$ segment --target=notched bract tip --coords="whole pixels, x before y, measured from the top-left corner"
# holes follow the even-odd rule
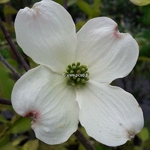
[[[116,25],[114,29],[114,36],[117,38],[121,38],[121,34],[118,29],[118,25]]]
[[[133,131],[127,131],[129,142],[133,137],[134,139],[134,137],[136,133]]]
[[[37,111],[30,111],[23,117],[27,117],[32,119],[32,122],[31,123],[33,128],[33,123],[34,125],[39,118],[40,117],[40,113]]]

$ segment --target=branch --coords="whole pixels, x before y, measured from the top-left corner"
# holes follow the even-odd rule
[[[95,150],[95,149],[91,143],[90,143],[88,139],[86,139],[86,138],[82,133],[82,132],[78,130],[73,134],[76,136],[86,149],[87,150]]]
[[[0,55],[0,60],[5,66],[11,70],[13,74],[17,77],[18,80],[21,76],[9,63],[5,60],[1,54]]]
[[[17,57],[18,57],[22,64],[25,70],[28,71],[30,69],[28,65],[21,54],[20,53],[17,49],[14,43],[11,38],[9,33],[8,32],[5,28],[2,22],[1,17],[0,19],[0,27],[5,37],[5,38],[13,51]]]
[[[0,104],[11,105],[12,105],[11,101],[3,98],[0,98]]]

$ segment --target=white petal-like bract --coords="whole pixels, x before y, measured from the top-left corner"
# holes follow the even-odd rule
[[[93,138],[102,143],[109,146],[116,146],[124,144],[127,140],[129,140],[135,136],[135,134],[139,133],[143,126],[143,114],[139,105],[133,96],[125,91],[118,87],[115,87],[108,85],[90,81],[86,87],[87,88],[80,89],[76,89],[77,96],[77,100],[79,104],[80,111],[79,116],[79,120],[81,123],[85,128],[89,136],[93,137]]]
[[[35,132],[37,138],[38,138],[44,142],[50,144],[58,144],[64,142],[77,130],[78,126],[78,105],[75,99],[75,93],[73,89],[68,87],[64,82],[64,77],[58,75],[53,73],[47,68],[43,66],[40,66],[36,68],[29,71],[18,80],[13,89],[12,94],[12,104],[15,111],[22,116],[27,117],[32,117],[32,128]]]
[[[56,3],[52,1],[40,1],[42,2],[35,3],[31,9],[27,7],[19,11],[16,17],[15,24],[16,38],[18,43],[25,53],[30,57],[36,62],[40,64],[43,64],[50,67],[53,71],[60,73],[62,73],[66,68],[66,66],[74,61],[76,46],[77,38],[76,40],[75,26],[72,19],[70,15],[63,7]]]
[[[137,60],[139,52],[138,44],[132,37],[130,34],[119,33],[116,22],[106,17],[101,17],[89,20],[76,35],[75,30],[75,25],[69,13],[60,5],[50,0],[43,0],[40,2],[35,3],[31,9],[27,7],[19,11],[16,17],[15,24],[16,38],[18,43],[25,53],[35,61],[35,62],[40,64],[40,66],[29,71],[17,81],[13,89],[11,98],[14,110],[20,115],[24,117],[28,117],[32,118],[32,128],[35,132],[36,137],[48,144],[58,144],[64,142],[77,130],[79,119],[89,135],[101,143],[111,146],[116,146],[124,144],[128,140],[129,140],[143,128],[143,114],[138,104],[133,96],[120,88],[107,85],[115,79],[123,77],[130,73],[134,66]],[[87,73],[87,67],[89,72],[89,82],[87,77],[83,79],[80,86],[81,88],[75,88],[82,77],[77,80],[77,77],[71,79],[71,81],[75,79],[72,83],[77,83],[67,85],[67,79],[61,75],[67,70],[68,75],[70,73]],[[86,81],[86,86],[81,87]],[[82,67],[81,69],[79,66],[80,62]]]
[[[88,66],[90,74],[90,79],[96,81],[105,83],[109,83],[113,81],[114,79],[121,78],[129,74],[135,65],[136,62],[138,57],[139,51],[139,49],[137,43],[132,37],[131,35],[127,33],[128,34],[119,33],[118,28],[117,30],[117,25],[112,19],[105,17],[98,17],[100,18],[96,18],[92,19],[85,24],[77,34],[78,40],[78,47],[76,55],[76,61],[80,61]]]

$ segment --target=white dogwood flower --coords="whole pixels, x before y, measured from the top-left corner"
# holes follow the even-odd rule
[[[109,85],[113,80],[126,76],[134,67],[138,57],[139,49],[137,44],[130,34],[119,33],[117,29],[117,24],[109,18],[105,17],[100,17],[89,20],[81,29],[80,31],[76,33],[75,26],[71,17],[63,7],[56,3],[50,0],[44,0],[35,4],[31,9],[26,7],[18,12],[15,22],[15,28],[17,41],[20,46],[27,55],[40,65],[24,74],[16,83],[12,92],[12,104],[14,109],[19,115],[32,118],[32,128],[35,132],[37,138],[48,144],[58,144],[64,142],[77,130],[79,121],[86,130],[89,135],[101,143],[111,146],[115,146],[124,144],[128,140],[132,139],[136,133],[140,132],[143,126],[143,114],[139,105],[133,96],[122,89],[121,88]]]

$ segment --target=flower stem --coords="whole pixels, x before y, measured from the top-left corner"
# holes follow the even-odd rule
[[[9,33],[8,32],[5,28],[2,22],[1,17],[0,19],[0,27],[5,37],[5,38],[13,51],[17,57],[18,57],[22,64],[25,70],[28,71],[30,69],[28,65],[21,54],[20,53],[17,49],[14,43],[11,38]]]
[[[4,99],[5,98],[0,98],[0,104],[11,105],[12,105],[10,100]]]
[[[89,141],[82,133],[79,129],[73,134],[76,136],[86,149],[87,150],[95,150],[95,149],[91,143]]]
[[[0,60],[5,66],[11,70],[13,74],[17,77],[18,80],[21,76],[9,63],[5,60],[1,54],[0,55]]]

